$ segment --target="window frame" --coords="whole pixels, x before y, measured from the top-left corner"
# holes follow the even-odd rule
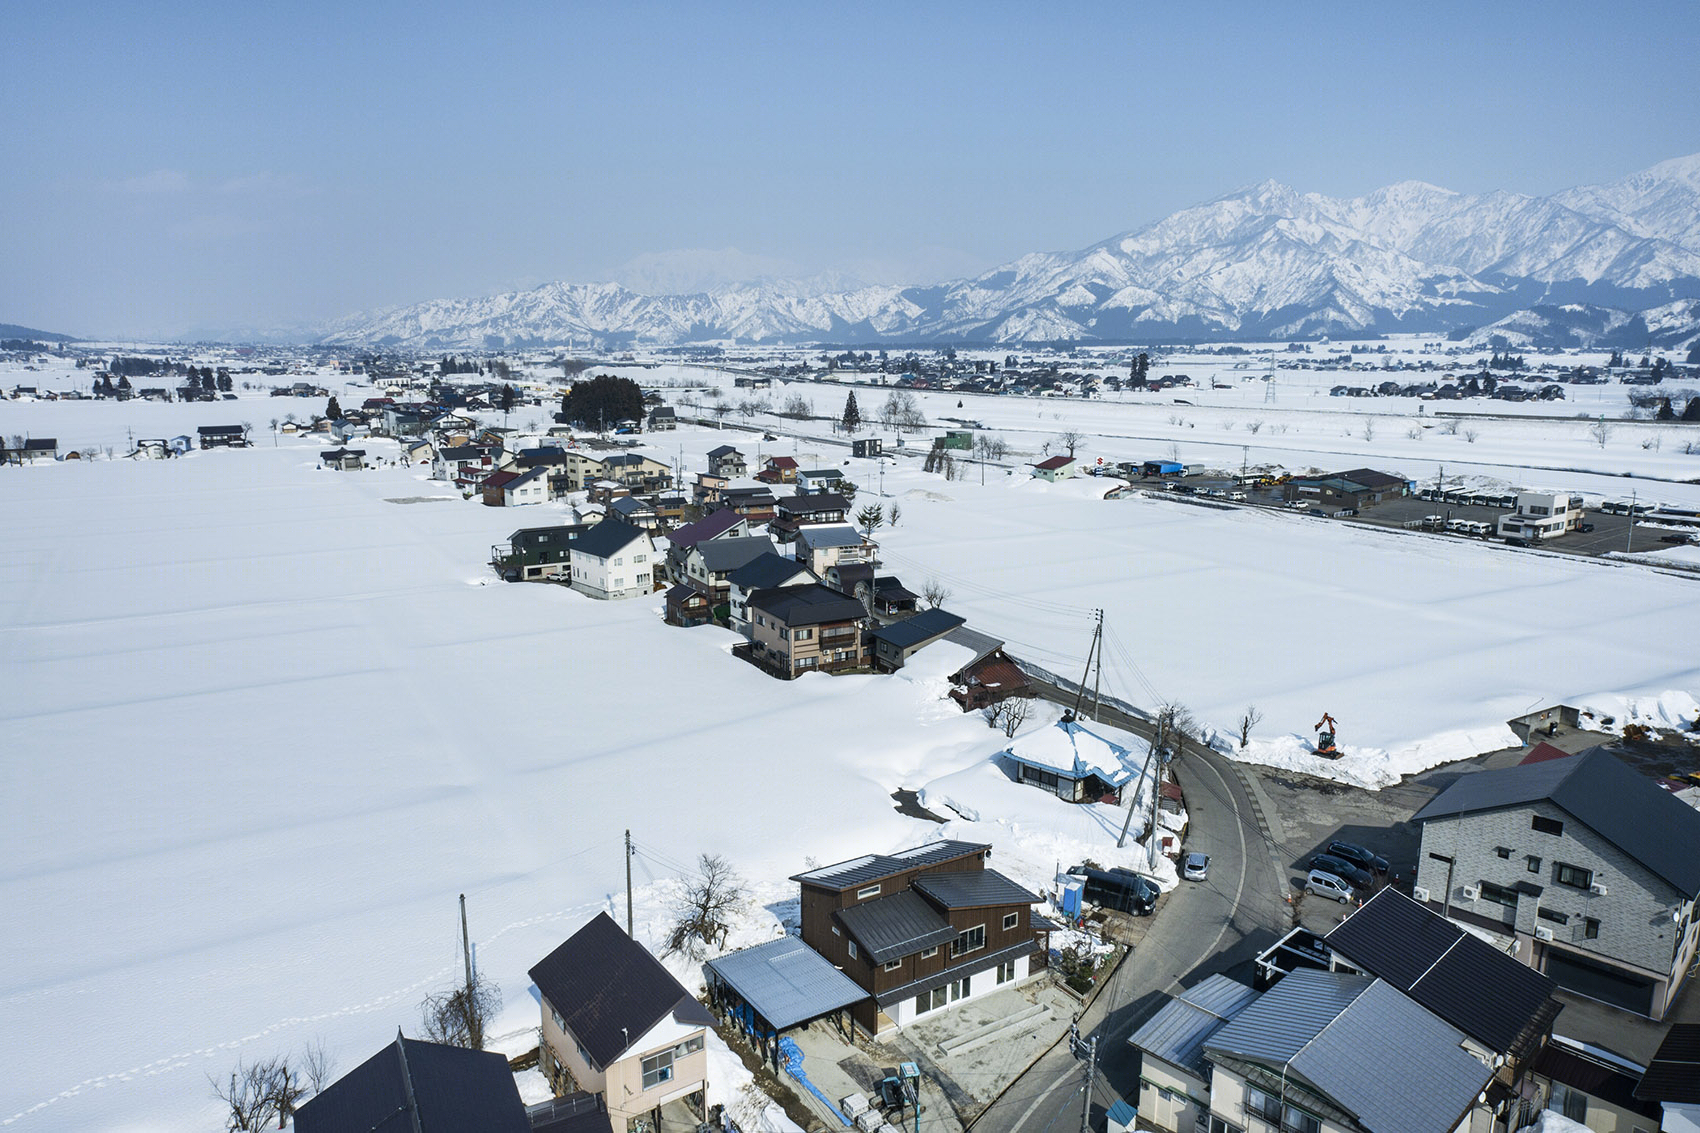
[[[1538,832],[1563,837],[1563,821],[1536,814],[1532,814],[1531,819],[1531,830]]]
[[[1016,930],[1019,924],[1019,913],[1015,912],[1011,912],[1004,915],[1002,922],[1002,931],[1007,932]]]
[[[881,885],[877,883],[862,888],[857,891],[856,896],[856,900],[866,900],[879,895],[881,891]]]
[[[981,924],[963,930],[951,944],[951,954],[953,958],[984,949],[986,945],[985,925]]]
[[[1553,879],[1554,883],[1581,890],[1589,890],[1593,883],[1594,875],[1593,870],[1560,861],[1554,861]]]
[[[674,1048],[669,1048],[643,1058],[640,1063],[641,1089],[645,1091],[672,1081],[674,1076]]]

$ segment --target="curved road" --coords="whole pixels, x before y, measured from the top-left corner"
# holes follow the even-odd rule
[[[1091,1101],[1091,1123],[1101,1128],[1104,1110],[1119,1097],[1138,1104],[1137,1058],[1127,1044],[1128,1037],[1172,993],[1218,971],[1250,982],[1251,959],[1289,928],[1291,909],[1284,901],[1285,873],[1273,853],[1257,794],[1247,786],[1244,768],[1208,749],[1191,748],[1171,765],[1185,795],[1190,819],[1187,846],[1211,855],[1210,879],[1203,883],[1184,883],[1166,898],[1142,942],[1129,954],[1081,1020],[1081,1034],[1098,1038],[1099,1069]],[[1066,1039],[1044,1054],[969,1126],[977,1133],[1072,1133],[1080,1127],[1085,1065],[1068,1051]],[[1106,723],[1150,736],[1150,723],[1106,708],[1100,714]],[[1043,689],[1044,695],[1061,700],[1059,690]]]

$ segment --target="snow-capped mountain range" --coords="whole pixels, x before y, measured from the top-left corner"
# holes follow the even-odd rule
[[[1284,338],[1408,331],[1445,334],[1482,327],[1536,306],[1586,305],[1630,313],[1700,296],[1700,158],[1700,154],[1665,162],[1615,182],[1538,198],[1504,191],[1472,196],[1409,181],[1345,201],[1266,182],[1184,210],[1078,252],[1031,253],[977,277],[928,286],[863,286],[834,291],[767,280],[690,294],[644,295],[612,283],[558,283],[486,298],[433,301],[345,318],[324,328],[318,340],[334,344],[467,349],[563,344],[610,346],[718,341],[843,343],[1160,341],[1177,339]]]

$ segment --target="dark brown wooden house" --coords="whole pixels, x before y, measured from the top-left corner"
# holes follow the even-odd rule
[[[794,876],[801,886],[802,940],[868,992],[869,998],[851,1007],[856,1023],[875,1035],[961,1001],[979,997],[1037,974],[1044,967],[1050,924],[1031,910],[1037,896],[986,865],[992,851],[989,845],[942,840],[891,855],[868,855]]]

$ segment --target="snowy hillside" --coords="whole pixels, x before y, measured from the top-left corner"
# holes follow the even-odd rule
[[[1700,155],[1662,163],[1611,185],[1576,188],[1544,199],[1505,191],[1469,196],[1418,182],[1403,182],[1348,201],[1298,191],[1271,180],[1203,203],[1080,251],[1029,254],[977,277],[933,286],[864,286],[841,291],[778,282],[732,285],[693,294],[644,295],[615,283],[559,284],[478,299],[440,300],[345,318],[323,329],[322,342],[343,344],[472,349],[573,342],[613,346],[719,340],[865,343],[935,341],[1109,341],[1220,337],[1294,337],[1403,330],[1430,333],[1482,326],[1537,303],[1585,303],[1633,311],[1700,294]]]
[[[1542,349],[1613,349],[1644,350],[1650,347],[1684,350],[1700,339],[1700,300],[1684,299],[1636,312],[1585,304],[1543,305],[1519,311],[1474,332],[1464,341],[1485,346],[1500,338],[1515,346]]]

